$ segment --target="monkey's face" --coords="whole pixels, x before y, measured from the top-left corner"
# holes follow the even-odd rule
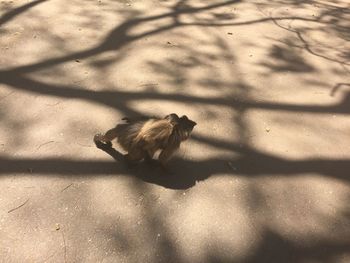
[[[188,118],[186,115],[183,115],[179,120],[179,125],[183,132],[183,136],[182,140],[187,140],[190,136],[193,129],[197,124],[197,123],[189,119]]]

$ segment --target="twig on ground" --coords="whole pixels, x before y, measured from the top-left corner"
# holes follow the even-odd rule
[[[70,184],[61,190],[61,192],[65,191],[67,189],[74,184],[72,183]]]
[[[55,106],[61,103],[61,101],[58,101],[58,102],[51,104],[44,104],[47,106]]]
[[[1,101],[8,97],[14,93],[15,93],[15,91],[11,91],[13,92],[10,92],[2,97],[0,98],[0,102]]]
[[[53,143],[55,141],[49,141],[44,143],[43,143],[38,146],[37,149],[38,150],[43,146],[50,143]]]
[[[40,262],[44,263],[49,261],[47,260],[53,257],[57,254],[57,251],[55,251],[55,252]]]
[[[29,197],[25,202],[18,206],[8,211],[8,213],[10,213],[20,208],[26,204],[29,200]]]
[[[66,243],[65,238],[63,230],[62,233],[61,231],[64,245],[64,262],[66,263],[67,261],[67,254]]]
[[[75,143],[83,147],[94,147],[92,145],[82,144],[78,142]]]

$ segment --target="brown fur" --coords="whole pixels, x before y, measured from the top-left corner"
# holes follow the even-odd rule
[[[116,138],[121,147],[128,153],[126,156],[127,160],[131,162],[137,162],[145,159],[151,161],[156,151],[161,150],[159,157],[159,161],[163,167],[179,147],[182,142],[188,139],[196,123],[189,119],[185,115],[180,118],[175,114],[173,113],[162,118],[151,117],[153,118],[142,117],[137,119],[127,118],[122,118],[126,123],[119,124],[105,133],[104,135],[100,134],[95,135],[94,140],[96,144],[101,143],[101,142],[111,146],[111,141]]]

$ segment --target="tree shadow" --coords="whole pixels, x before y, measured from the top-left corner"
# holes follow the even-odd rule
[[[36,0],[31,2],[30,2],[23,5],[19,7],[13,9],[9,11],[0,17],[0,26],[2,26],[17,16],[33,7],[49,0]]]
[[[309,35],[324,35],[328,38],[337,38],[341,42],[345,44],[349,39],[349,31],[346,26],[346,21],[348,20],[350,13],[348,8],[334,5],[329,5],[325,3],[318,3],[317,6],[321,12],[311,20],[316,25],[311,27],[307,24],[298,25],[294,27],[290,24],[296,20],[291,18],[288,23],[282,24],[283,21],[276,19],[272,14],[266,14],[276,26],[292,34],[282,39],[275,39],[279,44],[283,44],[283,46],[272,45],[269,52],[271,57],[275,58],[276,62],[267,63],[264,61],[260,64],[268,69],[273,73],[278,73],[281,71],[289,71],[297,73],[306,73],[316,70],[308,61],[308,58],[297,50],[303,51],[308,55],[316,57],[330,63],[334,63],[341,66],[344,70],[348,72],[346,67],[350,65],[347,58],[348,52],[338,42],[339,47],[333,45],[329,45],[323,41],[321,36],[315,39]],[[276,9],[281,8],[280,4],[303,7],[309,6],[311,3],[303,1],[283,1],[278,1]]]
[[[0,82],[7,85],[12,89],[63,98],[75,98],[109,107],[118,110],[127,115],[139,115],[138,111],[129,106],[134,100],[146,100],[150,102],[168,101],[186,103],[190,103],[196,106],[212,106],[229,108],[243,115],[245,110],[256,109],[304,113],[335,113],[350,114],[350,93],[346,93],[339,103],[332,105],[320,105],[276,103],[239,98],[201,96],[159,93],[153,91],[133,92],[117,90],[117,87],[102,91],[92,91],[72,85],[51,84],[33,79],[29,75],[37,71],[55,66],[72,60],[92,57],[108,51],[116,51],[123,52],[122,48],[134,41],[180,27],[193,26],[211,27],[222,26],[246,26],[269,22],[297,20],[329,25],[332,21],[327,18],[335,19],[337,12],[327,13],[317,18],[310,18],[290,16],[270,17],[245,21],[229,21],[222,24],[222,20],[234,20],[238,17],[214,14],[214,20],[192,20],[186,23],[180,19],[181,15],[193,14],[244,1],[225,1],[200,7],[192,7],[185,1],[178,1],[177,5],[173,6],[170,11],[157,15],[132,18],[126,20],[109,32],[102,42],[91,48],[21,66],[0,71]],[[124,165],[122,154],[113,148],[102,149],[115,161],[90,159],[46,158],[11,158],[0,156],[0,172],[2,176],[9,174],[22,174],[35,176],[84,177],[101,175],[110,176],[127,176],[136,179],[133,188],[137,189],[138,184],[145,182],[172,189],[189,189],[199,182],[215,176],[224,176],[253,178],[261,176],[272,176],[281,177],[302,176],[309,173],[340,180],[345,183],[349,183],[350,160],[325,158],[289,159],[257,150],[248,146],[241,146],[230,141],[223,141],[194,135],[193,139],[203,144],[225,150],[238,156],[230,158],[226,156],[197,160],[191,160],[176,158],[169,164],[172,173],[168,174],[142,163],[132,171]],[[331,260],[331,257],[347,251],[347,243],[322,241],[312,246],[291,243],[273,230],[266,230],[262,237],[261,243],[246,262],[302,262],[306,260]],[[295,51],[279,45],[271,48],[270,56],[274,56],[280,63],[276,65],[265,64],[274,72],[290,70],[298,73],[302,71],[311,71],[316,70]],[[159,230],[162,234],[160,252],[166,255],[167,262],[174,260],[179,263],[181,258],[176,252],[175,245],[167,232],[168,228],[158,213],[144,206],[148,209],[145,213],[154,235]],[[132,33],[134,28],[144,23],[161,21],[170,18],[171,22],[139,33]],[[4,23],[28,8],[45,0],[33,2],[3,16],[0,20]],[[309,45],[302,34],[296,31],[292,34],[298,37],[304,49],[311,54],[319,56]],[[208,262],[225,262],[216,251],[208,249]],[[202,81],[208,86],[219,87],[226,86],[232,88],[232,83],[216,82],[209,78]],[[179,67],[204,65],[204,61],[197,58],[186,64],[178,64]],[[248,133],[241,118],[237,122],[242,133]],[[320,54],[328,61],[342,64],[344,60],[336,60]],[[158,70],[174,62],[170,60],[166,63],[156,65]],[[243,80],[236,87],[247,87]],[[180,75],[172,79],[184,81]],[[107,65],[108,60],[105,64],[96,64],[97,68]],[[297,5],[306,1],[292,1]],[[339,29],[339,33],[344,33],[344,29]],[[195,56],[202,56],[199,52]],[[119,239],[116,233],[115,239]],[[142,191],[147,191],[146,187]]]
[[[244,261],[247,263],[266,263],[275,262],[296,263],[309,261],[312,262],[336,262],[341,254],[349,252],[350,242],[348,241],[331,242],[326,240],[317,240],[312,244],[306,246],[292,242],[284,238],[280,235],[272,230],[266,229],[263,234],[263,240],[259,247],[255,251],[251,257]]]
[[[302,176],[309,173],[322,175],[341,180],[348,183],[350,179],[348,172],[350,169],[350,160],[346,159],[324,159],[320,158],[297,160],[290,160],[252,149],[222,142],[211,141],[212,145],[222,146],[236,152],[240,155],[235,158],[214,158],[198,161],[175,158],[169,163],[170,174],[145,163],[141,163],[132,169],[127,168],[122,154],[118,151],[111,147],[105,147],[101,149],[116,161],[77,160],[58,158],[30,159],[32,158],[15,159],[3,157],[0,158],[0,174],[12,174],[23,173],[37,175],[47,175],[83,177],[101,174],[112,176],[129,176],[138,178],[145,182],[154,184],[173,189],[187,189],[194,186],[197,182],[205,180],[212,176],[222,175],[233,176],[245,176],[254,177],[270,175],[283,176]]]
[[[303,57],[294,50],[290,48],[285,47],[276,45],[272,45],[269,56],[273,59],[266,62],[262,62],[261,65],[266,67],[270,69],[273,73],[283,72],[287,72],[304,73],[311,72],[315,71],[315,68],[304,60]]]

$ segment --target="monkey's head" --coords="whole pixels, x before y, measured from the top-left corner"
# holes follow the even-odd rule
[[[179,124],[180,119],[178,115],[174,113],[172,113],[170,114],[164,117],[166,118],[163,119],[166,119],[174,126],[178,124]]]
[[[197,123],[191,120],[185,115],[184,115],[181,117],[174,113],[172,113],[163,118],[169,120],[170,122],[178,132],[181,138],[181,141],[187,140],[190,136],[191,133],[193,129],[197,124]]]
[[[178,127],[181,132],[182,141],[187,140],[190,136],[193,129],[197,124],[197,123],[191,120],[185,115],[183,115],[180,119],[179,117]]]

